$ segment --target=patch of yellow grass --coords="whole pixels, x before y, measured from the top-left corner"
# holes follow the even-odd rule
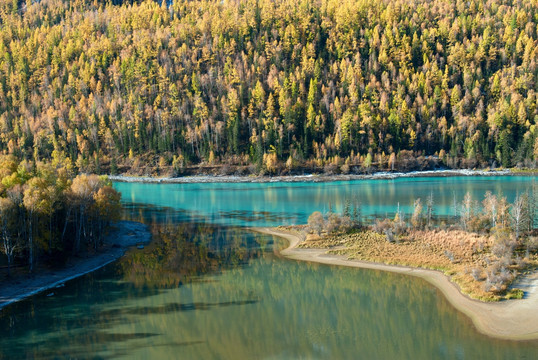
[[[346,256],[350,259],[354,259],[373,262],[438,270],[442,271],[447,275],[460,287],[461,291],[473,298],[485,301],[496,301],[504,298],[501,294],[484,290],[484,282],[488,265],[495,257],[490,251],[494,241],[492,237],[459,230],[411,230],[397,242],[388,242],[385,236],[370,230],[362,230],[348,234],[328,235],[320,237],[309,237],[298,246],[302,248],[327,248],[329,253]],[[531,266],[536,266],[538,262],[535,256],[526,263]],[[521,270],[513,266],[511,270],[517,273]]]

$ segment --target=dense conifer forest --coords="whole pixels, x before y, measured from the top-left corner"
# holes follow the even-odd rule
[[[538,1],[476,0],[313,0],[133,1],[2,0],[0,7],[0,151],[31,161],[49,160],[55,155],[69,159],[77,171],[103,173],[134,172],[157,168],[180,174],[193,165],[249,166],[255,172],[278,173],[306,167],[344,173],[355,170],[409,168],[436,166],[460,167],[513,166],[535,167],[538,156],[537,104],[538,50]]]

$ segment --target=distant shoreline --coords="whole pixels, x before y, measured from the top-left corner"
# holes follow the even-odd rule
[[[448,277],[438,271],[354,260],[349,260],[342,256],[326,254],[327,249],[298,249],[297,246],[302,240],[299,235],[292,232],[274,228],[251,228],[254,231],[279,237],[289,241],[289,246],[279,253],[289,259],[333,265],[354,267],[393,272],[422,278],[438,288],[455,308],[470,317],[479,332],[492,337],[511,340],[533,340],[538,339],[538,283],[538,272],[518,280],[516,287],[525,289],[526,298],[518,300],[508,300],[492,303],[487,303],[471,299],[461,293],[456,285],[450,281]]]
[[[427,171],[401,172],[379,172],[368,175],[354,175],[356,174],[345,175],[341,174],[337,175],[316,174],[300,175],[278,176],[236,176],[226,175],[222,176],[212,175],[202,175],[179,177],[142,177],[119,175],[109,175],[108,178],[113,181],[119,182],[136,183],[206,183],[261,183],[284,182],[322,182],[341,181],[362,180],[385,179],[410,178],[430,176],[435,177],[470,176],[538,176],[538,172],[516,172],[509,170],[431,170]]]
[[[17,278],[0,284],[0,312],[8,305],[20,301],[36,294],[62,286],[66,282],[97,270],[115,261],[125,254],[127,248],[140,244],[148,243],[151,239],[151,234],[146,225],[137,222],[129,221],[120,221],[112,226],[115,228],[108,235],[105,241],[105,249],[101,252],[88,258],[76,259],[72,265],[55,271],[50,270],[34,275],[28,274],[21,278]]]

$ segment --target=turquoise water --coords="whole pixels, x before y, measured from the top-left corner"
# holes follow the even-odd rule
[[[482,201],[486,191],[505,196],[510,201],[530,187],[534,177],[519,176],[489,177],[462,177],[440,177],[402,178],[391,180],[369,180],[316,183],[256,183],[164,184],[116,183],[115,188],[122,192],[123,202],[130,204],[150,204],[157,207],[167,207],[178,211],[178,221],[198,219],[216,224],[246,226],[274,226],[306,223],[308,216],[314,211],[327,212],[332,207],[333,211],[341,212],[347,202],[353,204],[360,203],[363,215],[373,215],[382,216],[394,214],[399,204],[401,211],[411,213],[414,200],[420,197],[425,204],[425,199],[433,193],[436,215],[454,215],[453,205],[455,197],[458,203],[463,200],[466,192],[470,192],[475,200]]]
[[[452,308],[439,291],[421,279],[376,271],[304,263],[282,259],[274,249],[284,244],[269,236],[248,232],[243,226],[303,222],[311,211],[324,209],[324,200],[330,200],[335,211],[344,206],[346,196],[359,196],[365,213],[394,213],[396,201],[404,211],[414,197],[426,197],[434,190],[437,214],[450,215],[452,193],[461,199],[467,190],[480,200],[485,191],[502,192],[510,199],[531,184],[533,178],[523,177],[497,178],[431,178],[309,184],[201,184],[178,185],[114,184],[124,195],[128,218],[143,220],[154,228],[154,241],[142,251],[135,250],[115,264],[55,289],[53,296],[39,295],[5,308],[0,314],[0,358],[8,358],[239,359],[535,359],[538,352],[538,341],[522,342],[496,340],[479,334],[467,318]]]

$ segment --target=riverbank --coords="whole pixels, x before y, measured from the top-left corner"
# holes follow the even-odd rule
[[[109,175],[108,178],[113,181],[119,182],[138,183],[260,183],[283,182],[320,182],[341,181],[362,180],[425,177],[474,176],[501,176],[514,175],[535,176],[537,173],[529,172],[516,172],[509,170],[433,170],[429,171],[397,172],[379,172],[367,175],[363,174],[338,174],[334,175],[324,174],[293,175],[285,176],[259,176],[203,175],[179,177],[141,177],[118,175]]]
[[[289,243],[288,247],[279,253],[289,259],[333,265],[354,267],[393,272],[422,278],[438,288],[455,308],[470,317],[477,329],[483,334],[497,338],[515,340],[531,340],[538,339],[538,292],[538,273],[524,276],[518,280],[515,287],[525,290],[525,298],[518,300],[509,300],[492,303],[486,303],[471,299],[461,293],[457,286],[449,280],[449,278],[439,271],[376,263],[354,260],[348,260],[345,256],[326,254],[327,249],[298,249],[297,247],[303,240],[298,233],[275,228],[253,228],[254,231],[271,235],[286,239]]]
[[[66,282],[94,271],[118,259],[123,256],[128,248],[140,244],[148,243],[151,239],[151,234],[146,225],[137,222],[127,221],[120,221],[112,227],[111,232],[107,235],[102,248],[97,254],[87,258],[78,258],[74,260],[64,268],[56,271],[47,271],[32,275],[26,275],[23,277],[18,277],[0,284],[0,312],[3,307],[36,294],[62,286]]]

